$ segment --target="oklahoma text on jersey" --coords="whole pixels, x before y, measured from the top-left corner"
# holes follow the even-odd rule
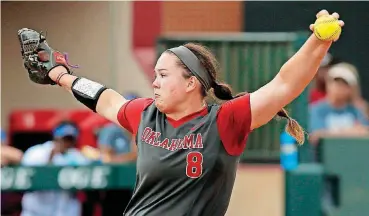
[[[150,128],[146,127],[141,137],[141,141],[148,144],[156,147],[160,147],[166,149],[170,151],[173,151],[181,149],[203,148],[203,139],[201,134],[199,133],[195,135],[196,134],[189,134],[185,136],[182,138],[174,139],[170,139],[166,138],[162,141],[159,139],[162,133],[154,131]]]

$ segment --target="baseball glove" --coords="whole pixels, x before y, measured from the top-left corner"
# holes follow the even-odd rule
[[[23,28],[18,31],[18,37],[21,47],[21,52],[23,60],[24,66],[27,70],[30,78],[33,82],[44,85],[49,84],[54,85],[56,83],[50,79],[48,75],[49,71],[55,67],[60,65],[65,67],[70,75],[71,73],[70,68],[77,66],[72,66],[68,64],[67,59],[67,55],[57,51],[51,48],[46,41],[46,37],[40,32],[27,28]]]

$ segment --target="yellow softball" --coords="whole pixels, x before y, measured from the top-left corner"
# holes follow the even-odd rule
[[[341,33],[341,27],[337,19],[331,16],[327,15],[319,17],[315,22],[314,25],[314,33],[317,38],[324,41],[332,41],[337,40]]]

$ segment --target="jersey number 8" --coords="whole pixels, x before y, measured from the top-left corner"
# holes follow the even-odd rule
[[[186,175],[191,178],[196,178],[200,177],[202,173],[202,169],[203,157],[202,153],[198,152],[191,152],[187,154],[186,161],[187,162],[186,169]]]

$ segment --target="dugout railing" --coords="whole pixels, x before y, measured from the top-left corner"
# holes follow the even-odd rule
[[[107,165],[92,163],[91,165],[81,166],[56,166],[52,165],[40,166],[10,166],[1,168],[1,191],[32,191],[55,190],[68,190],[75,191],[96,190],[119,189],[128,189],[133,190],[136,182],[136,163],[122,164],[105,164]]]

